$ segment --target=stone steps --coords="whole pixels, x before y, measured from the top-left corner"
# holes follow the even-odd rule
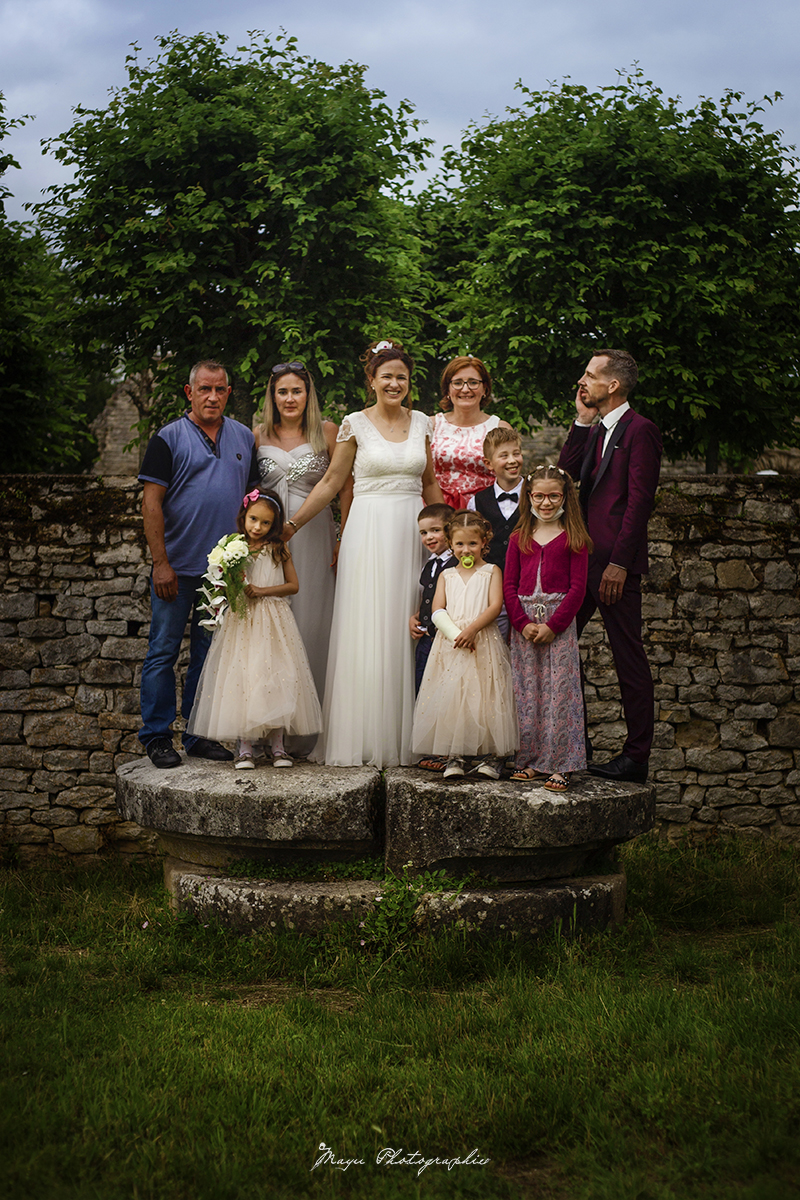
[[[165,878],[175,908],[243,930],[284,927],[311,933],[333,922],[359,919],[374,905],[383,885],[375,881],[281,883],[229,877],[225,869],[237,860],[259,860],[277,866],[350,860],[382,854],[391,874],[413,876],[442,869],[455,876],[469,875],[477,881],[457,894],[421,894],[415,919],[430,932],[455,925],[471,933],[537,935],[560,920],[564,929],[603,928],[620,921],[625,909],[625,880],[619,870],[598,876],[599,863],[614,864],[616,846],[654,826],[656,790],[650,785],[612,784],[579,772],[567,794],[551,793],[537,783],[490,782],[479,777],[453,781],[416,769],[333,768],[299,762],[290,772],[267,767],[236,773],[230,765],[189,759],[178,769],[159,771],[146,760],[122,765],[117,772],[117,808],[124,819],[156,831],[166,855]]]

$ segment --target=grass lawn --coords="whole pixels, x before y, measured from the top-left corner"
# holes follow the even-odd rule
[[[170,916],[158,864],[106,861],[92,867],[8,868],[0,876],[0,1196],[21,1200],[227,1200],[299,1197],[658,1200],[782,1200],[800,1195],[800,850],[748,840],[671,847],[645,837],[623,851],[629,882],[629,916],[621,931],[571,941],[558,935],[533,945],[514,939],[476,946],[449,935],[433,942],[413,938],[401,916],[395,943],[356,926],[323,937],[263,934],[244,937]]]

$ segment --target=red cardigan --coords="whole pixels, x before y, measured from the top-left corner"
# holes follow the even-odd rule
[[[588,548],[573,553],[567,547],[565,531],[545,546],[532,542],[529,551],[523,555],[519,550],[519,534],[511,534],[504,571],[504,599],[507,612],[513,627],[520,632],[532,621],[520,604],[518,596],[534,594],[539,564],[541,560],[541,586],[544,593],[566,593],[564,598],[547,624],[557,635],[565,631],[574,619],[585,597],[588,568]]]

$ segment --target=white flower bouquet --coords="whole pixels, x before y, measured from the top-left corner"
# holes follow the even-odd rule
[[[239,616],[244,615],[247,603],[245,593],[246,580],[245,571],[250,552],[246,539],[241,533],[224,536],[208,554],[208,568],[203,577],[202,600],[198,607],[209,615],[199,622],[202,627],[214,630],[219,626],[228,607]]]

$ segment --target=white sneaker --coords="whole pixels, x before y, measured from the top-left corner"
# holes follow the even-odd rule
[[[501,776],[500,765],[500,760],[495,757],[486,757],[476,768],[476,773],[493,780],[499,780]]]
[[[291,757],[284,751],[280,751],[273,757],[272,766],[278,768],[290,768],[294,765]]]
[[[233,764],[235,769],[255,769],[255,764],[252,755],[243,754],[236,757]]]
[[[448,760],[443,773],[443,778],[463,777],[465,773],[464,768],[464,760],[460,757],[453,757]]]

